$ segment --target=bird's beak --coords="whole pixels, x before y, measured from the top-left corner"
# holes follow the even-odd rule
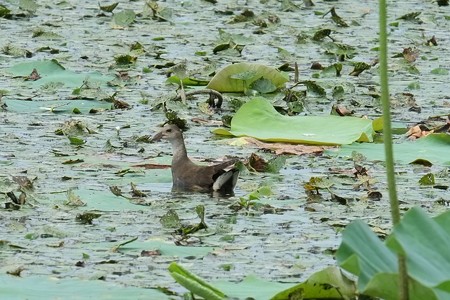
[[[163,134],[161,131],[159,132],[152,137],[151,142],[158,141],[162,139],[163,135]]]

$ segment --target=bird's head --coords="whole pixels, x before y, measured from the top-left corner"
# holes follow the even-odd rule
[[[163,127],[162,127],[160,131],[156,134],[155,134],[151,140],[152,141],[158,141],[162,139],[165,139],[170,141],[179,139],[182,137],[182,133],[180,129],[175,125],[168,124]]]

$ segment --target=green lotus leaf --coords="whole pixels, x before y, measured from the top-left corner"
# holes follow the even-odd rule
[[[397,163],[411,163],[419,159],[428,161],[434,164],[445,165],[450,165],[450,157],[449,153],[450,149],[450,135],[443,133],[432,134],[414,141],[408,141],[393,145],[394,151],[394,158]],[[356,144],[346,145],[337,151],[337,155],[343,157],[350,157],[353,151],[360,153],[370,160],[385,161],[384,147],[383,144]],[[336,154],[335,150],[329,150],[325,152],[331,154]]]
[[[251,86],[253,82],[263,78],[270,81],[276,88],[282,87],[288,80],[288,76],[273,68],[261,64],[245,63],[238,63],[227,66],[221,70],[212,78],[207,87],[208,88],[221,92],[243,92]]]
[[[272,104],[263,98],[254,98],[243,105],[236,113],[231,122],[231,130],[221,129],[214,130],[214,133],[221,135],[246,136],[250,136],[263,141],[296,143],[325,145],[331,145],[350,144],[355,141],[372,142],[374,133],[371,120],[353,117],[323,116],[287,116],[279,114],[273,107]]]
[[[344,269],[358,276],[358,289],[360,293],[385,299],[398,299],[398,272],[397,255],[401,253],[405,254],[409,281],[410,299],[415,300],[426,299],[439,300],[450,299],[450,276],[448,272],[450,265],[450,234],[447,229],[450,224],[450,212],[446,212],[434,218],[430,218],[422,209],[415,207],[407,212],[399,224],[395,226],[394,230],[385,243],[381,242],[368,226],[361,221],[355,221],[348,225],[343,233],[343,240],[336,254],[337,261]]]

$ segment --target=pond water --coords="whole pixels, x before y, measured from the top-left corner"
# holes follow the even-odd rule
[[[166,270],[171,261],[175,261],[207,280],[241,280],[251,273],[269,281],[296,283],[306,279],[312,273],[335,263],[332,253],[339,246],[341,229],[352,220],[360,218],[388,233],[390,226],[384,167],[382,163],[369,161],[363,163],[374,180],[373,187],[383,194],[381,201],[366,200],[364,190],[354,189],[353,160],[326,156],[289,156],[285,167],[277,174],[242,172],[235,196],[228,199],[217,199],[201,194],[171,194],[170,169],[145,169],[132,166],[146,163],[169,164],[171,151],[165,142],[149,144],[136,141],[137,137],[154,134],[165,120],[163,111],[151,109],[163,99],[175,95],[177,87],[166,83],[170,65],[186,63],[189,73],[208,67],[217,70],[234,62],[256,62],[274,67],[298,62],[301,80],[314,80],[325,88],[327,96],[308,95],[305,101],[308,115],[328,114],[333,104],[341,104],[359,115],[380,116],[378,69],[376,64],[358,76],[349,76],[355,62],[371,63],[377,58],[378,17],[376,1],[315,1],[314,7],[305,7],[302,1],[220,1],[215,4],[202,0],[158,2],[160,14],[170,20],[166,23],[153,17],[144,1],[121,1],[114,11],[116,15],[128,8],[136,13],[135,22],[123,27],[115,25],[113,14],[102,12],[93,1],[68,1],[58,2],[42,0],[33,14],[19,9],[16,2],[9,1],[4,4],[17,14],[11,19],[1,18],[0,90],[8,107],[0,112],[0,202],[9,202],[7,191],[20,195],[20,186],[12,177],[24,176],[33,181],[33,189],[26,191],[27,203],[18,210],[0,209],[1,270],[3,274],[21,268],[23,279],[40,275],[64,279],[102,279],[115,285],[148,288],[165,287],[177,292],[182,291]],[[431,116],[448,114],[450,106],[447,84],[449,80],[449,7],[438,7],[434,1],[393,1],[389,5],[389,36],[390,58],[410,47],[417,55],[415,62],[407,62],[403,57],[391,59],[389,67],[394,120],[410,126]],[[72,101],[75,85],[69,81],[63,85],[40,85],[12,75],[9,68],[21,63],[54,58],[67,70],[79,73],[97,72],[115,79],[113,84],[99,86],[100,91],[130,104],[130,108],[100,111],[94,114],[41,109]],[[187,120],[186,144],[191,157],[200,160],[231,155],[245,159],[255,152],[269,160],[271,154],[248,147],[231,146],[228,139],[218,139],[211,132],[219,123],[223,114],[232,114],[229,100],[243,95],[225,95],[224,112],[205,115],[197,106],[206,100],[200,97],[186,103],[168,102],[167,106]],[[431,168],[399,165],[397,171],[403,210],[418,204],[435,214],[447,209],[436,200],[450,200],[444,190],[417,187],[418,179],[428,172],[442,172],[441,182],[448,184],[447,166],[435,165]],[[154,249],[154,240],[172,245],[180,238],[161,225],[160,218],[170,209],[175,210],[184,224],[198,224],[195,207],[200,204],[205,206],[208,229],[194,234],[182,243],[197,247],[214,247],[205,254],[141,256],[141,251]],[[310,69],[314,61],[326,66],[338,62],[338,55],[326,53],[330,38],[315,42],[310,39],[319,29],[331,29],[334,41],[355,47],[354,56],[343,62],[342,76],[338,77]],[[317,201],[309,201],[302,185],[314,176],[329,176],[335,183],[335,192],[349,200],[346,206],[331,201],[327,192]],[[273,193],[258,200],[274,208],[235,211],[230,206],[259,187],[269,185]],[[71,122],[82,124],[83,146],[72,145],[66,137],[54,133]],[[219,41],[219,30],[234,35],[232,39],[245,46],[240,54],[233,48],[213,54],[213,49],[225,41]],[[109,187],[117,186],[129,197],[131,182],[148,195],[139,201],[113,195]],[[76,216],[86,211],[100,213],[91,226],[76,222]],[[129,66],[116,66],[114,56],[129,54],[137,56],[136,63]],[[330,14],[325,15],[333,6],[349,27],[341,27],[332,21]],[[79,197],[86,206],[68,206],[68,191]],[[247,9],[256,15],[252,21],[232,22]],[[342,100],[333,99],[332,90],[336,85],[345,88]],[[113,253],[113,247],[135,237],[140,244],[132,243]],[[12,48],[32,52],[30,59],[10,52]],[[410,12],[422,12],[415,20],[397,19]],[[139,42],[146,52],[130,52],[130,46]],[[432,47],[427,43],[434,35],[438,44]],[[200,123],[193,122],[195,117],[207,121]],[[78,163],[66,164],[75,159],[83,160]],[[123,177],[119,171],[130,169]],[[413,93],[413,100],[403,93]],[[419,113],[410,107],[421,107]]]

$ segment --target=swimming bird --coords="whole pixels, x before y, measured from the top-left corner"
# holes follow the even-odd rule
[[[232,195],[238,178],[239,171],[235,164],[237,160],[231,160],[215,165],[200,165],[196,164],[188,157],[182,131],[175,125],[166,125],[150,140],[155,141],[163,139],[167,140],[171,143],[173,155],[171,167],[172,171],[172,180],[173,182],[172,191],[214,192],[218,192],[221,195]]]

